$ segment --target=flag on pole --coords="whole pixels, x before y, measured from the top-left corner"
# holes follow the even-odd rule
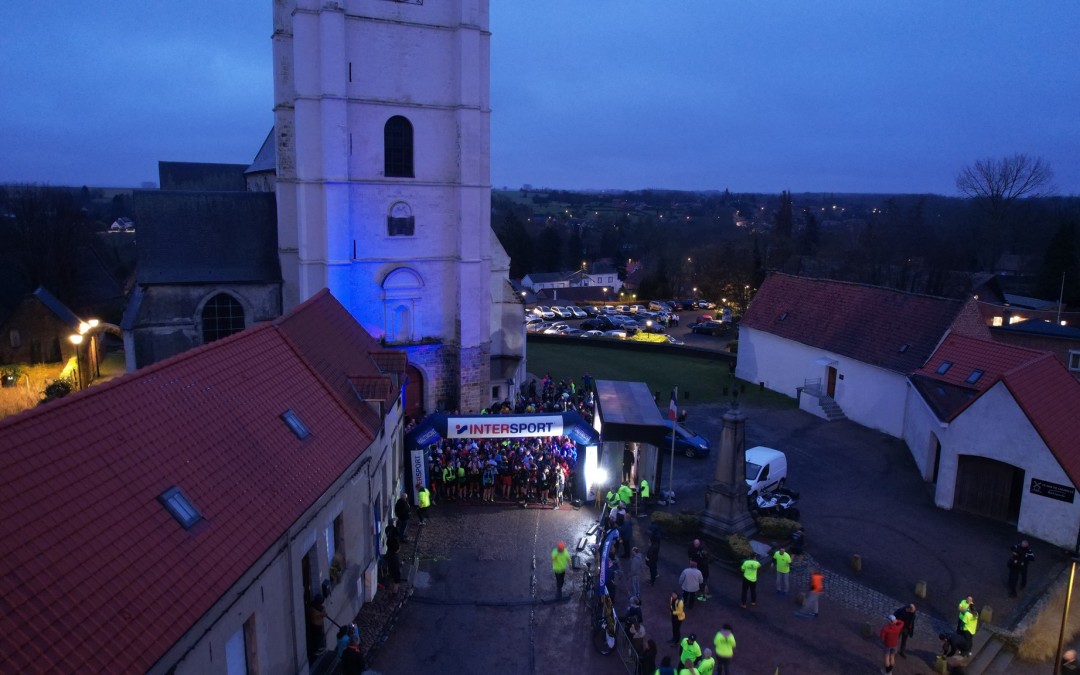
[[[674,421],[678,418],[677,395],[677,386],[672,391],[669,407],[668,415],[671,420]]]

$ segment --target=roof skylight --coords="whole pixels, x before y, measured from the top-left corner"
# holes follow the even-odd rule
[[[295,412],[290,409],[282,413],[280,417],[282,420],[297,437],[302,440],[308,437],[311,433],[304,423],[299,418]]]
[[[984,371],[982,370],[976,369],[967,377],[966,382],[969,384],[975,384],[984,373]]]
[[[936,371],[937,375],[943,375],[952,367],[952,362],[948,361],[943,361],[938,367]]]
[[[201,519],[201,515],[177,486],[173,486],[160,495],[158,499],[166,509],[185,529],[189,529]]]

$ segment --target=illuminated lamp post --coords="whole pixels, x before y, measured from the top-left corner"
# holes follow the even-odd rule
[[[82,334],[73,334],[68,337],[70,341],[75,347],[76,355],[75,370],[77,390],[81,391],[83,389],[81,359],[81,346],[84,339]]]

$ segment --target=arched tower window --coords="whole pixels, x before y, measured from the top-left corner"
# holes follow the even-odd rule
[[[413,152],[413,129],[409,120],[402,116],[392,116],[386,123],[384,127],[384,175],[388,177],[414,177]]]
[[[219,293],[208,300],[204,306],[201,314],[203,343],[206,344],[244,330],[245,326],[245,319],[243,307],[236,299],[225,293]]]

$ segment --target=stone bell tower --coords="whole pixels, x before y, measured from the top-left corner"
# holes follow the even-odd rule
[[[505,290],[509,261],[490,228],[490,134],[488,1],[478,0],[274,0],[274,60],[279,242],[285,311],[326,286],[365,328],[391,348],[403,349],[423,376],[425,410],[441,407],[475,411],[491,403],[493,382],[512,383],[517,371],[492,374],[493,357],[522,367],[524,345],[501,339],[509,311]]]

